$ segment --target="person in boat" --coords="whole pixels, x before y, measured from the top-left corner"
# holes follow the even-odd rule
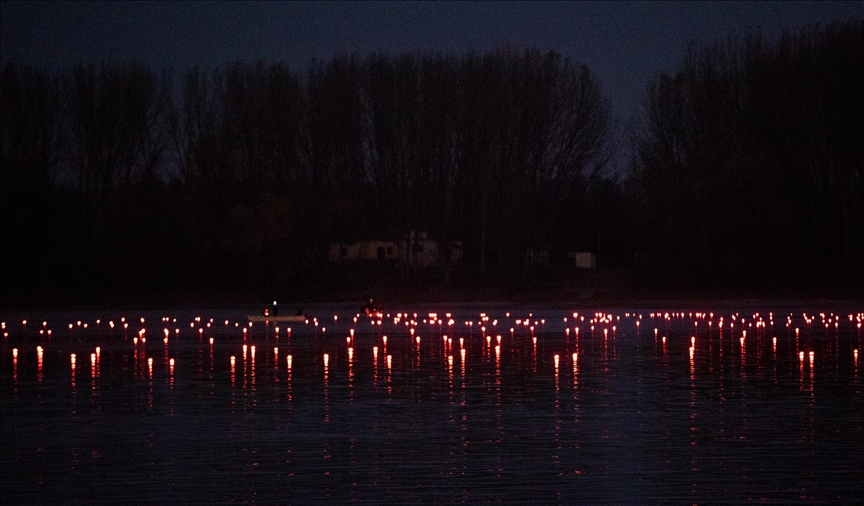
[[[268,308],[264,308],[262,312],[262,316],[278,316],[278,306],[277,301],[273,301],[272,307]]]
[[[364,307],[364,309],[366,316],[371,316],[380,311],[378,305],[374,301],[374,299],[370,298],[368,303]]]

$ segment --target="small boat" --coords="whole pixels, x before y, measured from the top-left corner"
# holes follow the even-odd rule
[[[361,310],[367,317],[374,318],[383,318],[383,310],[379,304],[375,303],[374,299],[369,299],[369,301]]]
[[[303,323],[307,320],[307,316],[303,315],[275,316],[267,315],[248,315],[248,320],[251,322],[272,322],[277,323],[286,322],[299,323]]]

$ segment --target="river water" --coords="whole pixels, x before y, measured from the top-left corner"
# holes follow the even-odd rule
[[[859,309],[806,308],[636,309],[581,310],[491,305],[392,308],[379,319],[357,318],[354,306],[309,307],[309,323],[247,324],[252,309],[113,311],[4,314],[0,364],[1,503],[113,504],[242,503],[279,504],[385,503],[656,504],[847,504],[864,498],[864,413],[860,359],[864,313]]]

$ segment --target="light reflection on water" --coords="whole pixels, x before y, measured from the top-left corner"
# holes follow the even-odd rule
[[[819,314],[818,310],[681,312],[618,310],[603,313],[548,310],[478,310],[461,307],[430,322],[429,311],[385,319],[378,325],[349,313],[318,312],[316,320],[286,328],[249,324],[233,314],[167,316],[154,314],[84,318],[65,313],[35,324],[5,317],[2,357],[2,502],[258,502],[265,503],[396,502],[632,503],[851,502],[864,496],[864,416],[857,351],[861,349],[860,311]]]

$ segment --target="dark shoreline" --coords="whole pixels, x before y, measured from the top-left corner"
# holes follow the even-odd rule
[[[279,285],[274,288],[250,286],[223,286],[195,289],[179,287],[173,289],[145,288],[82,289],[23,293],[3,292],[0,310],[9,311],[104,308],[139,309],[176,306],[189,307],[256,307],[277,300],[284,305],[301,307],[324,304],[356,304],[358,309],[372,297],[388,308],[397,305],[459,304],[464,305],[476,304],[506,306],[540,305],[553,308],[654,307],[679,308],[749,306],[839,306],[864,309],[864,287],[851,286],[787,287],[689,287],[664,285],[657,281],[648,281],[632,270],[604,268],[581,270],[554,265],[530,269],[507,269],[497,266],[482,276],[468,266],[450,276],[419,277],[411,281],[401,281],[392,269],[345,270],[341,275],[322,276],[315,282]]]
[[[558,289],[543,289],[503,290],[490,287],[422,290],[390,287],[332,292],[327,294],[315,293],[279,299],[280,304],[286,307],[303,307],[332,304],[357,304],[358,308],[371,296],[387,307],[410,305],[458,304],[506,307],[539,305],[554,309],[621,307],[693,308],[772,307],[840,307],[864,311],[864,294],[861,290],[827,289],[791,291],[766,291],[713,289],[596,291],[583,296]],[[251,292],[228,292],[218,293],[173,292],[141,295],[126,293],[113,297],[101,297],[85,300],[73,296],[59,297],[48,295],[43,303],[2,304],[1,312],[41,310],[88,309],[111,307],[126,309],[142,309],[172,306],[211,308],[215,307],[256,306],[268,303],[272,297],[262,298]]]

